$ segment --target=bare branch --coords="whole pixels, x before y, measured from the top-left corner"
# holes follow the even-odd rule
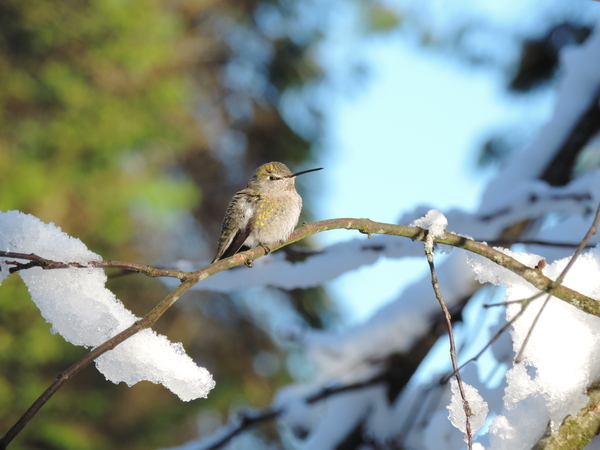
[[[436,297],[439,303],[444,315],[448,332],[450,351],[450,355],[453,368],[453,374],[456,378],[463,404],[463,408],[465,415],[465,425],[468,449],[472,450],[473,443],[471,426],[470,422],[470,418],[473,414],[467,399],[457,362],[456,354],[456,350],[450,313],[446,305],[441,292],[434,263],[433,254],[433,246],[432,244],[433,238],[429,238],[425,245],[425,253],[430,269],[432,286]]]
[[[516,244],[531,245],[545,246],[549,247],[568,248],[577,248],[580,243],[557,242],[553,242],[541,240],[525,239],[497,239],[493,240],[487,241],[488,245],[493,246],[498,246],[509,247]],[[588,244],[585,248],[591,248],[595,247],[595,245]]]
[[[508,330],[520,317],[525,311],[525,305],[515,316],[502,327],[476,355],[465,362],[451,373],[440,380],[440,382],[444,384],[448,382],[450,378],[456,374],[467,365],[472,362],[477,361],[490,346],[500,338],[502,334]]]
[[[222,447],[232,439],[246,430],[261,423],[274,419],[283,413],[283,409],[279,408],[276,409],[269,408],[256,412],[244,412],[239,415],[239,422],[236,426],[232,426],[229,431],[219,438],[215,440],[206,447],[200,446],[197,449],[208,450],[215,450]]]
[[[71,378],[95,359],[143,329],[152,327],[158,318],[195,284],[216,273],[254,260],[265,255],[265,250],[259,245],[258,247],[222,260],[193,272],[159,269],[149,266],[131,263],[114,261],[92,262],[87,264],[58,262],[49,260],[37,255],[9,252],[0,252],[0,257],[26,260],[31,263],[10,262],[18,270],[24,270],[24,266],[32,263],[44,269],[55,269],[73,267],[119,268],[141,273],[151,277],[163,276],[178,278],[183,282],[176,288],[142,319],[93,350],[59,375],[56,380],[34,403],[17,423],[0,440],[0,450],[5,448],[49,399]],[[542,291],[547,292],[551,290],[553,295],[587,313],[600,316],[600,305],[596,300],[565,287],[544,276],[540,270],[526,266],[507,255],[484,244],[446,231],[444,237],[435,238],[434,242],[461,248],[480,255],[520,276]],[[428,232],[422,228],[374,222],[368,219],[356,219],[342,218],[322,221],[304,225],[293,233],[288,240],[272,247],[273,251],[319,232],[336,229],[354,229],[364,234],[382,234],[407,237],[417,241],[425,241]]]
[[[552,290],[552,295],[587,313],[600,317],[600,302],[564,286],[556,286],[555,282],[546,276],[538,269],[529,267],[519,262],[513,258],[485,244],[455,234],[447,231],[443,237],[434,238],[434,242],[460,248],[484,257],[516,274],[530,283],[539,290],[545,292]],[[355,229],[364,234],[382,234],[408,237],[417,241],[424,241],[426,236],[426,230],[416,227],[374,222],[368,219],[355,219],[345,218],[327,220],[304,225],[293,233],[285,245],[295,242],[318,232],[336,229]],[[264,253],[261,248],[256,248],[245,253],[251,258],[260,256]],[[281,248],[284,244],[273,247],[273,250]]]
[[[154,267],[135,263],[118,261],[94,261],[84,264],[73,262],[64,263],[47,259],[32,253],[28,254],[2,251],[0,251],[0,257],[22,259],[30,262],[24,263],[17,261],[4,261],[9,265],[14,266],[9,269],[10,274],[23,270],[35,267],[40,267],[45,270],[59,269],[63,269],[71,267],[80,268],[117,268],[128,271],[140,273],[150,277],[170,277],[182,279],[188,273],[183,271],[156,268]]]
[[[510,301],[483,305],[487,308],[495,306],[505,306],[517,303],[521,303],[523,307],[511,320],[504,325],[476,355],[468,360],[458,368],[461,369],[470,363],[478,360],[481,356],[503,333],[509,329],[524,312],[528,304],[545,293],[539,292],[526,299],[514,300]],[[588,243],[592,236],[597,232],[597,228],[600,220],[600,205],[597,210],[595,218],[589,230],[583,240],[577,245],[577,249],[570,261],[556,281],[559,286],[561,284],[568,271],[573,265],[575,260],[585,248],[589,248]],[[532,331],[547,303],[551,295],[550,291],[532,325],[526,337],[519,353],[515,359],[517,363],[521,361],[523,353]],[[456,373],[454,372],[442,378],[441,382],[445,383]]]
[[[526,266],[513,258],[485,244],[446,231],[444,238],[435,238],[433,242],[448,245],[463,249],[482,256],[520,276],[541,291],[547,292],[552,288],[554,296],[578,308],[587,313],[600,317],[600,303],[596,300],[563,286],[556,286],[554,281],[543,275],[540,270]],[[353,229],[367,235],[380,234],[406,237],[418,241],[425,241],[426,231],[421,228],[375,222],[368,219],[341,218],[321,221],[304,225],[293,233],[288,240],[273,246],[273,251],[317,233],[324,231],[338,229]],[[110,267],[125,268],[151,276],[171,276],[182,280],[187,276],[187,272],[165,270],[131,263],[106,261],[104,262],[91,262],[90,266],[106,268]],[[247,261],[252,261],[264,255],[264,250],[260,246],[221,261],[210,267],[218,267],[219,271],[238,265]],[[57,263],[63,267],[70,266],[78,267],[76,263]],[[222,261],[227,261],[231,263],[222,267]],[[31,255],[19,254],[26,257]]]
[[[587,244],[593,235],[596,234],[598,226],[600,222],[600,205],[599,205],[593,222],[591,226],[568,263],[555,282],[554,282],[556,286],[560,286],[564,280],[565,277],[585,248]],[[534,329],[540,318],[552,295],[553,287],[549,292],[542,306],[536,316],[523,342],[520,350],[515,358],[515,362],[519,363],[522,359],[524,351],[529,341]]]

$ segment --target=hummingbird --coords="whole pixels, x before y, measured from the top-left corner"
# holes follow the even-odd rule
[[[323,169],[317,168],[294,173],[285,165],[279,162],[271,162],[260,166],[255,172],[245,188],[234,195],[228,206],[223,222],[216,255],[212,263],[236,254],[242,247],[252,248],[261,245],[267,253],[271,252],[267,245],[282,241],[288,238],[296,226],[299,218],[302,206],[302,199],[295,188],[295,178],[299,175]]]

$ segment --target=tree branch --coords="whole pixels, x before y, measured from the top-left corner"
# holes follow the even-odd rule
[[[552,290],[552,295],[587,313],[600,317],[600,302],[564,286],[555,286],[555,282],[542,274],[541,270],[529,267],[519,262],[513,258],[487,245],[447,231],[443,237],[434,238],[434,242],[464,249],[468,251],[482,256],[520,276],[538,289],[545,292]],[[381,234],[407,237],[417,241],[425,241],[426,230],[415,227],[375,222],[367,219],[340,218],[305,224],[293,233],[288,240],[272,246],[273,251],[317,233],[324,231],[339,229],[353,229],[369,236],[373,234]],[[30,260],[34,258],[39,259],[41,268],[46,264],[54,263],[59,266],[47,268],[83,267],[122,268],[133,270],[151,276],[168,276],[178,278],[183,281],[190,273],[174,270],[159,269],[147,266],[130,263],[108,261],[100,262],[90,262],[88,266],[77,263],[57,263],[34,255],[18,254],[6,252],[0,252],[0,256],[21,255],[21,258]],[[215,271],[205,276],[201,279],[223,270],[257,259],[265,254],[264,249],[259,246],[255,248],[220,261],[208,267],[214,267]],[[193,274],[205,270],[201,269]]]
[[[10,252],[0,252],[0,257],[22,259],[32,262],[38,267],[53,269],[72,267],[120,268],[139,272],[151,277],[166,276],[178,278],[183,282],[168,295],[151,311],[143,318],[93,350],[59,375],[56,380],[34,403],[0,441],[0,450],[4,449],[48,400],[58,391],[63,384],[95,359],[143,329],[152,327],[158,318],[195,284],[221,271],[250,262],[264,255],[266,251],[259,245],[258,247],[222,260],[193,272],[160,269],[132,263],[108,261],[85,264],[55,262],[36,255]],[[540,270],[531,268],[517,261],[513,258],[484,244],[446,231],[445,236],[435,238],[434,242],[464,249],[482,256],[520,276],[542,291],[547,292],[551,290],[553,295],[587,313],[600,316],[600,302],[566,287],[557,285],[554,281],[542,274]],[[341,218],[322,221],[304,225],[293,233],[287,241],[272,246],[272,251],[323,231],[338,229],[353,229],[369,236],[373,234],[382,234],[407,237],[417,241],[425,241],[427,232],[421,228],[375,222],[368,219]],[[23,263],[11,261],[13,267],[23,271]]]
[[[565,277],[585,248],[592,236],[596,234],[600,220],[600,204],[597,209],[593,223],[574,253],[568,263],[554,283],[555,287],[561,285]],[[523,354],[532,334],[534,329],[551,298],[551,297],[554,286],[549,292],[543,304],[532,323],[530,328],[514,361],[518,363],[522,360]],[[525,308],[527,304],[523,304],[522,308]]]
[[[588,404],[583,408],[579,412],[576,416],[567,416],[557,431],[541,439],[531,450],[579,450],[584,449],[591,440],[597,435],[600,428],[600,378],[587,388],[587,395],[589,399]]]
[[[529,267],[509,256],[483,243],[446,231],[444,237],[435,237],[434,242],[460,248],[484,257],[518,275],[543,292],[553,291],[554,296],[589,314],[600,316],[600,302],[564,286],[556,286],[556,282],[543,275],[541,270]],[[264,249],[259,246],[246,252],[240,253],[194,272],[163,269],[132,263],[113,261],[91,262],[85,265],[77,263],[66,263],[51,261],[33,254],[25,254],[0,251],[0,256],[36,261],[38,266],[47,269],[73,267],[119,268],[138,272],[153,277],[165,276],[184,280],[192,274],[202,274],[198,281],[221,271],[264,256]],[[305,224],[294,232],[287,241],[271,246],[273,251],[317,233],[337,229],[353,229],[369,236],[373,234],[381,234],[407,237],[415,241],[424,241],[427,231],[420,228],[376,222],[366,219],[340,218]]]
[[[514,273],[527,281],[541,291],[546,292],[552,290],[552,295],[587,313],[600,317],[600,302],[564,286],[556,286],[556,282],[545,276],[539,269],[528,267],[511,257],[487,245],[459,235],[446,231],[444,237],[438,237],[434,239],[435,243],[444,244],[463,249],[482,256]],[[307,224],[294,232],[285,244],[293,243],[313,234],[324,231],[336,229],[354,229],[368,235],[375,234],[381,234],[407,237],[416,241],[425,241],[427,231],[416,227],[374,222],[368,219],[345,219],[333,219]],[[264,251],[259,247],[245,253],[251,257],[263,256]],[[273,250],[280,248],[284,245],[273,246]]]
[[[553,242],[541,240],[529,239],[505,239],[501,238],[487,241],[487,244],[491,246],[496,246],[509,247],[516,244],[531,245],[545,246],[549,247],[566,248],[577,248],[580,243],[557,242]],[[592,244],[589,244],[584,247],[587,248],[593,248],[596,246]]]
[[[451,315],[446,305],[441,292],[434,263],[433,252],[433,238],[429,233],[425,246],[425,254],[430,268],[432,288],[443,312],[447,328],[449,341],[451,362],[453,369],[453,374],[456,379],[461,397],[463,409],[465,416],[465,432],[468,450],[472,450],[473,446],[473,435],[471,427],[470,418],[473,414],[467,398],[462,379],[457,362],[455,341],[453,332]]]
[[[94,261],[84,264],[73,262],[64,263],[47,259],[32,253],[27,254],[14,252],[0,251],[0,257],[21,259],[29,261],[29,263],[24,263],[17,261],[5,261],[5,263],[14,267],[9,268],[9,273],[13,273],[35,267],[40,267],[45,270],[58,269],[62,269],[71,267],[80,268],[118,268],[124,270],[140,273],[150,277],[171,277],[181,279],[186,276],[187,272],[176,270],[162,269],[136,263],[116,261]]]

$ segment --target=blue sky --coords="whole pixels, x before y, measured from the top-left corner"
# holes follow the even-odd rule
[[[329,127],[319,165],[327,168],[319,174],[326,189],[317,204],[315,218],[356,217],[394,223],[402,213],[424,203],[442,211],[453,207],[472,210],[477,207],[479,198],[489,175],[474,169],[479,144],[493,131],[505,126],[507,130],[525,120],[537,128],[550,113],[553,100],[551,90],[547,89],[529,97],[506,96],[501,72],[490,68],[474,69],[448,56],[415,46],[398,32],[360,42],[359,55],[369,66],[369,75],[362,88],[350,95],[338,94],[328,110]],[[413,259],[400,261],[387,260],[347,275],[326,286],[350,323],[361,322],[381,305],[393,299],[405,284],[426,271],[426,260]],[[356,234],[340,231],[320,234],[317,241],[323,246],[341,240],[355,238]]]

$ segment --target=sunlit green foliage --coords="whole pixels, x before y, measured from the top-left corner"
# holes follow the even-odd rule
[[[0,112],[0,208],[30,212],[46,221],[53,221],[82,239],[92,247],[107,252],[131,238],[133,224],[127,210],[133,201],[145,201],[158,206],[188,207],[196,200],[192,186],[183,179],[171,178],[159,168],[190,140],[185,107],[187,88],[175,51],[182,35],[176,16],[165,11],[157,1],[32,1],[8,0],[0,5]],[[178,202],[171,202],[170,196],[177,196]]]
[[[193,138],[191,120],[186,109],[190,90],[177,51],[183,32],[178,15],[167,11],[159,1],[75,0],[46,1],[36,0],[7,0],[0,3],[0,210],[18,209],[57,224],[104,257],[133,259],[131,239],[136,225],[130,210],[140,207],[157,218],[170,211],[191,207],[198,199],[197,189],[186,177],[165,170]],[[54,377],[86,352],[51,333],[17,276],[3,282],[0,292],[0,426],[2,435],[48,386]],[[164,435],[171,423],[154,420],[154,426],[120,427],[109,418],[117,416],[114,401],[121,388],[101,380],[99,373],[88,369],[50,401],[9,448],[17,449],[67,449],[147,448],[166,443]],[[145,410],[146,417],[161,414],[159,401]],[[139,296],[148,291],[138,282],[133,282]],[[181,418],[184,408],[170,413]],[[124,405],[121,415],[129,409]]]
[[[259,35],[252,18],[258,2],[137,0],[5,0],[0,2],[0,210],[17,209],[56,224],[104,258],[153,263],[137,252],[145,237],[167,236],[182,210],[192,209],[208,236],[218,229],[228,198],[256,166],[272,159],[298,165],[309,156],[310,142],[283,120],[277,108],[279,94],[292,84],[296,89],[319,72],[306,51],[313,38],[300,45],[283,36],[280,42],[266,42],[265,49],[274,48],[273,57],[255,63],[268,88],[259,98],[222,86],[222,70],[232,58],[246,58],[246,52],[227,43],[226,33],[242,26]],[[183,403],[163,387],[143,382],[131,388],[106,382],[94,368],[84,369],[56,394],[9,447],[14,450],[35,449],[150,449],[179,444],[197,435],[197,414],[210,413],[228,417],[230,405],[267,406],[275,389],[290,380],[284,365],[269,379],[254,372],[254,356],[262,351],[280,353],[267,333],[245,316],[229,298],[192,298],[198,307],[171,308],[154,329],[183,344],[189,354],[211,370],[218,384],[207,400]],[[52,333],[15,274],[3,282],[0,291],[0,434],[4,433],[61,372],[86,352]],[[109,281],[108,286],[135,314],[145,314],[167,293],[161,282],[133,276]],[[221,155],[209,144],[230,128],[245,136],[247,144],[235,160]],[[226,111],[233,98],[245,100],[251,97],[252,113],[242,120]],[[228,308],[225,314],[210,312],[211,304]],[[228,176],[235,171],[241,174],[238,179]]]

